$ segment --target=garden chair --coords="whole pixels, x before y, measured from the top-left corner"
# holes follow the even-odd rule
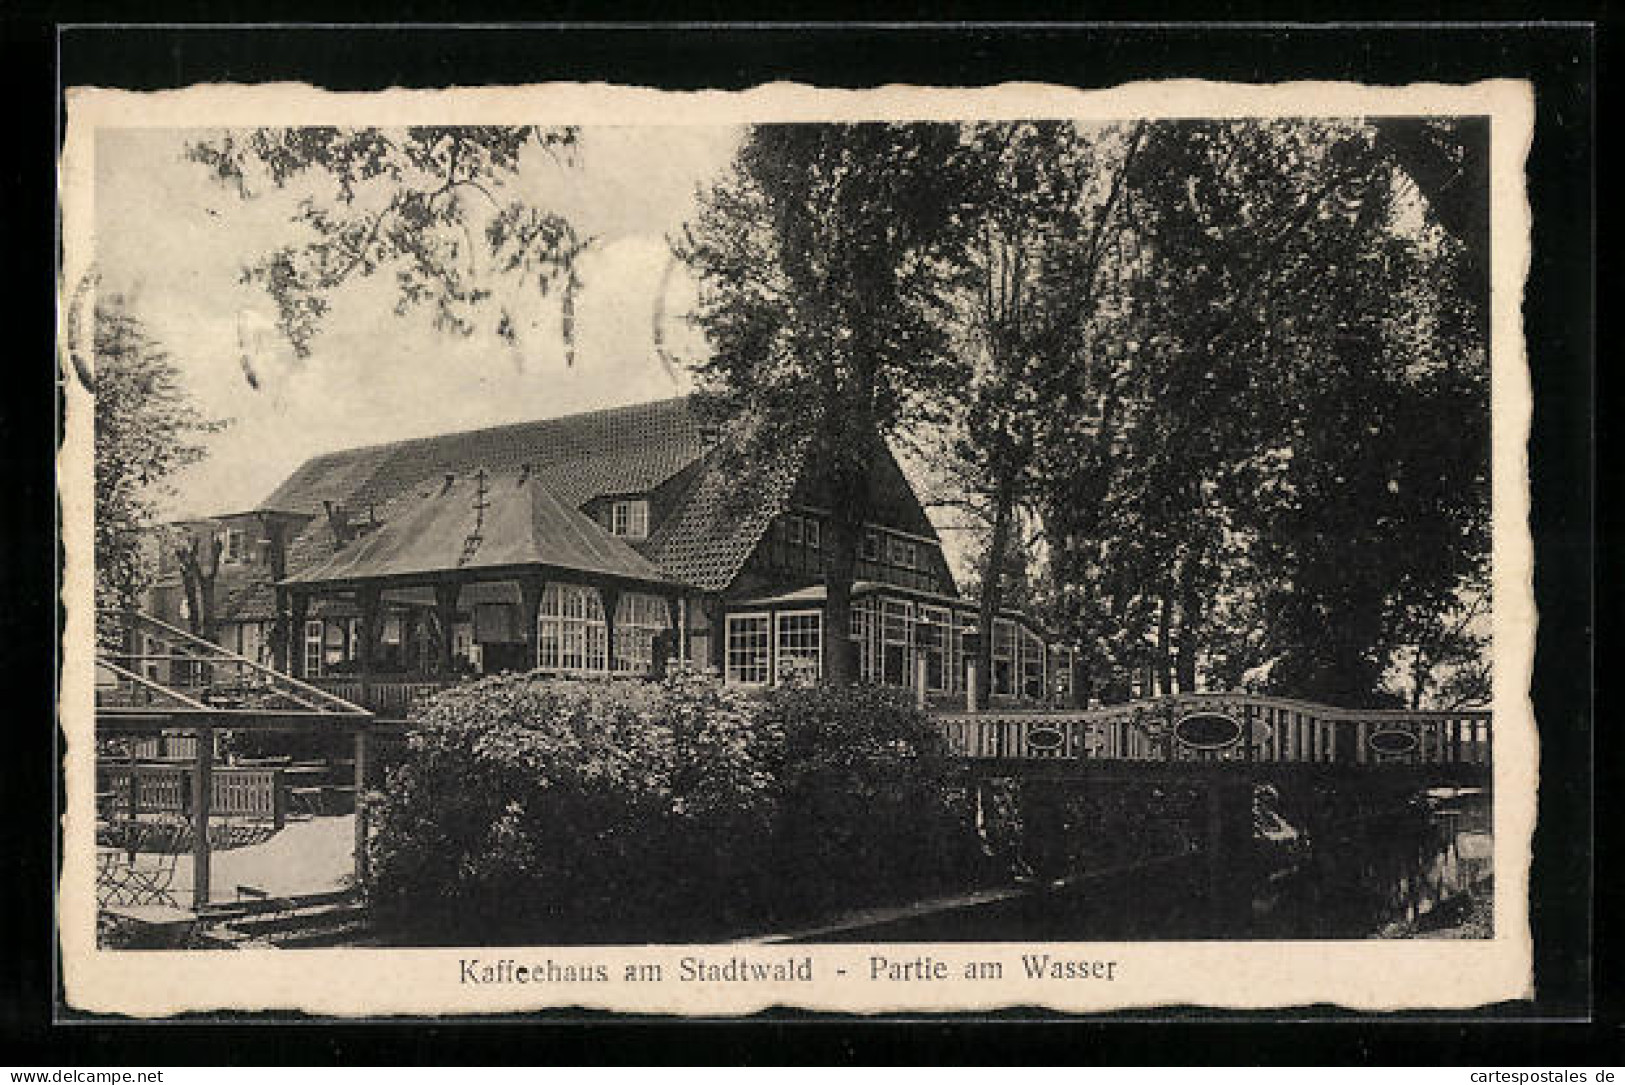
[[[125,869],[123,891],[129,899],[115,902],[133,905],[164,905],[178,908],[180,904],[173,888],[178,858],[182,851],[190,850],[190,832],[188,826],[170,823],[135,824],[132,829],[136,834],[135,846]]]

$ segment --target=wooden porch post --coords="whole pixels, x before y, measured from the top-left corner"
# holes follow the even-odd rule
[[[378,640],[378,624],[381,601],[381,589],[376,586],[365,586],[357,590],[357,598],[360,611],[358,665],[363,705],[370,706],[372,689],[375,653]]]
[[[676,661],[681,662],[686,660],[688,653],[686,624],[686,611],[683,598],[679,595],[668,595],[666,599],[669,623],[676,636],[672,637],[673,651]],[[667,659],[665,666],[656,666],[657,673],[664,674],[672,661]]]
[[[434,588],[437,618],[441,634],[436,671],[441,678],[449,679],[452,673],[453,649],[453,628],[455,621],[456,608],[461,586],[459,581],[437,583]]]
[[[719,675],[726,675],[726,606],[724,600],[718,595],[708,605],[711,627],[709,650],[711,666],[715,668]]]
[[[522,574],[517,580],[521,596],[521,613],[522,631],[527,651],[529,668],[533,669],[540,665],[538,625],[539,609],[546,586],[546,579],[541,574]]]
[[[598,588],[605,616],[606,642],[606,673],[612,674],[616,672],[616,613],[621,594],[621,588],[611,585]]]
[[[289,630],[287,639],[288,661],[288,673],[297,678],[305,678],[304,631],[308,613],[309,597],[303,592],[295,591],[290,593],[289,620]]]
[[[274,590],[275,599],[271,638],[272,664],[273,668],[283,673],[289,673],[289,630],[290,624],[288,612],[289,596],[288,590],[277,586]]]
[[[193,910],[198,909],[209,903],[211,850],[208,832],[212,797],[212,776],[214,745],[214,728],[209,724],[202,724],[195,731],[196,747],[191,800],[193,824]]]

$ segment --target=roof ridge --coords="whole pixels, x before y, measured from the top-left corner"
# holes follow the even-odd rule
[[[314,454],[304,464],[329,457],[392,450],[423,443],[433,443],[478,435],[494,434],[502,431],[532,427],[543,423],[590,418],[628,412],[692,399],[692,393],[663,398],[569,413],[413,437],[404,438],[367,445],[356,445]]]

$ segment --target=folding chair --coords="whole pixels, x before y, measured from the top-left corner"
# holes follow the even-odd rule
[[[118,902],[136,905],[164,905],[179,908],[180,904],[172,888],[179,854],[189,848],[190,834],[187,826],[160,823],[139,826],[134,858],[129,862],[124,886],[132,899]]]

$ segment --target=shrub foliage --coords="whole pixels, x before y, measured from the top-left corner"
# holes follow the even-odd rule
[[[959,878],[972,851],[939,733],[904,697],[870,688],[801,688],[747,694],[692,672],[678,672],[659,684],[582,682],[523,675],[498,676],[445,691],[419,708],[406,755],[371,802],[373,824],[371,900],[381,927],[411,941],[457,943],[721,939],[764,925],[808,918],[829,908],[911,893]]]

